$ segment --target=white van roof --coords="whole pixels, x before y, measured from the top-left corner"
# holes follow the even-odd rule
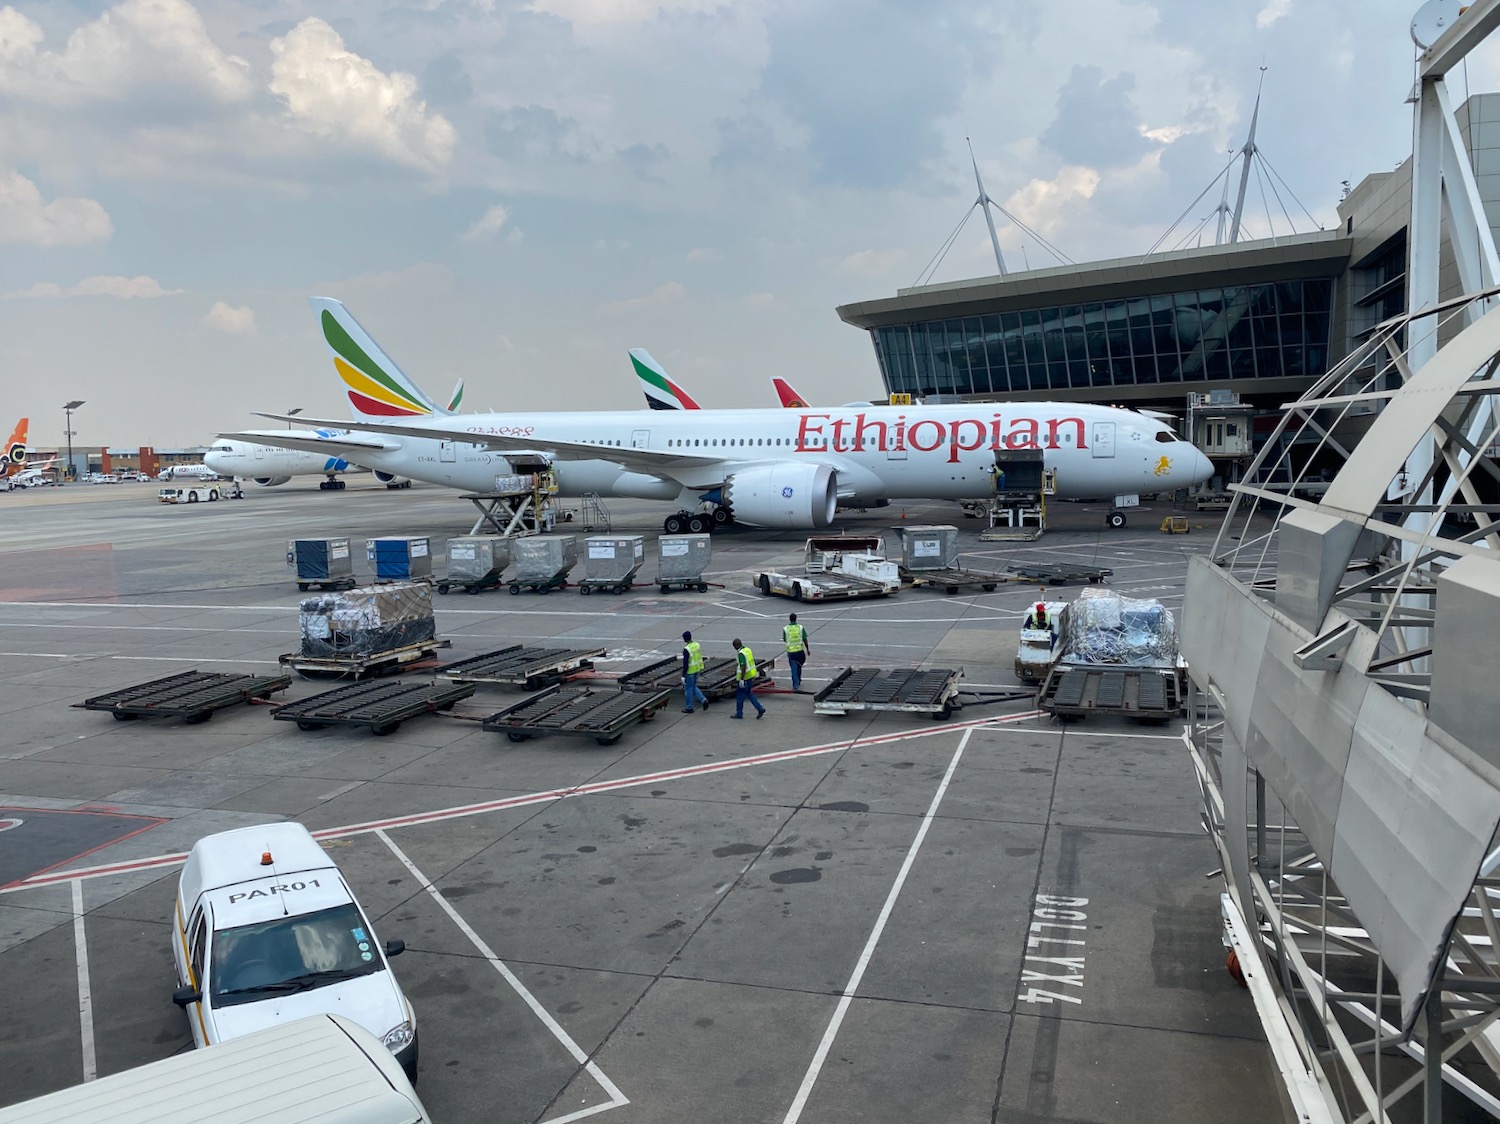
[[[181,881],[191,900],[205,890],[304,871],[332,868],[334,864],[302,823],[283,822],[241,828],[204,837],[195,844],[184,866]],[[270,866],[261,865],[262,854],[270,851],[273,860]]]
[[[394,1058],[378,1040],[349,1020],[333,1015],[317,1015],[113,1075],[0,1110],[0,1124],[322,1124],[419,1124],[430,1120]]]

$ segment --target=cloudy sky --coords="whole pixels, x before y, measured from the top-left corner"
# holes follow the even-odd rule
[[[705,403],[770,405],[769,375],[783,374],[814,402],[880,394],[869,337],[837,320],[835,304],[890,295],[919,278],[975,196],[965,138],[971,138],[990,195],[1076,261],[1145,251],[1222,168],[1246,131],[1262,66],[1267,67],[1259,137],[1268,160],[1319,220],[1331,225],[1341,181],[1395,166],[1410,150],[1411,0],[1075,0],[1065,3],[860,0],[325,0],[130,0],[117,4],[19,0],[0,14],[0,425],[27,412],[38,444],[60,440],[63,400],[86,399],[76,421],[79,443],[182,445],[250,424],[253,409],[345,414],[305,297],[336,295],[434,397],[465,377],[469,408],[639,408],[625,350],[643,345]],[[994,272],[987,238],[976,214],[935,273],[939,281]],[[1054,264],[1036,240],[1003,222],[999,237],[1013,267]],[[1496,89],[1500,68],[1489,55],[1469,67],[1473,89]],[[1266,232],[1265,210],[1252,188],[1251,234]],[[1188,213],[1190,226],[1214,207],[1216,192]]]

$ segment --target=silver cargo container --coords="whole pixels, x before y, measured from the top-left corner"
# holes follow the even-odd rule
[[[954,569],[958,567],[959,559],[958,528],[951,525],[918,525],[905,528],[903,539],[903,565],[906,570],[916,572]]]
[[[513,558],[518,570],[512,575],[512,582],[545,582],[568,574],[578,562],[577,535],[543,535],[520,538],[514,541]]]
[[[633,578],[644,563],[644,537],[640,535],[595,535],[586,537],[585,579],[596,582],[627,582]]]
[[[662,581],[696,581],[708,567],[712,556],[711,536],[707,534],[686,534],[682,535],[662,535],[658,541],[659,567],[658,579]]]
[[[455,583],[487,582],[496,579],[509,563],[511,558],[510,539],[495,535],[474,535],[449,538],[446,545],[447,579]]]

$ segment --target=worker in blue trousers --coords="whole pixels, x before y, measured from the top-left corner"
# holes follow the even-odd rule
[[[757,719],[762,718],[767,711],[754,696],[753,687],[758,674],[753,653],[738,637],[732,641],[737,656],[736,677],[736,712],[730,717],[743,720],[743,704],[748,700],[757,712]]]
[[[792,687],[793,692],[799,692],[803,667],[810,652],[810,645],[806,628],[797,623],[797,613],[790,613],[789,622],[783,629],[783,640],[790,668]]]
[[[691,631],[684,631],[682,635],[683,642],[682,659],[682,673],[684,700],[683,713],[694,713],[695,703],[699,704],[706,709],[710,701],[697,686],[698,675],[704,670],[705,662],[700,643],[693,640]]]

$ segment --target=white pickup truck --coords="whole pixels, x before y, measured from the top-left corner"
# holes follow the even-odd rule
[[[901,586],[899,566],[885,558],[881,536],[839,536],[809,537],[805,546],[805,566],[801,573],[759,572],[754,583],[762,594],[786,596],[799,601],[809,601],[882,597],[898,592]]]

